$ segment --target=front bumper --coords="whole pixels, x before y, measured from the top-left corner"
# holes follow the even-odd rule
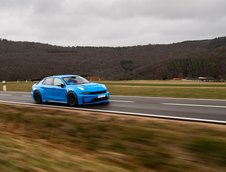
[[[110,96],[109,92],[107,92],[103,94],[86,95],[82,95],[81,100],[81,104],[85,105],[90,104],[96,104],[100,103],[109,102],[109,98]]]

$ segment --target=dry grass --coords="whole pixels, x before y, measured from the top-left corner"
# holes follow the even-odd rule
[[[139,96],[146,96],[167,97],[188,98],[199,98],[220,99],[226,99],[226,87],[185,87],[183,86],[179,87],[171,86],[173,87],[165,86],[154,86],[156,87],[150,86],[129,86],[111,85],[107,85],[108,89],[109,89],[111,94],[114,95],[118,95]]]
[[[226,151],[226,136],[225,132],[226,126],[220,125],[211,125],[187,122],[183,122],[167,120],[160,120],[148,118],[129,117],[116,115],[76,111],[39,108],[23,106],[16,106],[0,105],[0,169],[4,171],[85,171],[113,171],[141,171],[139,172],[152,171],[226,171]]]
[[[23,91],[30,92],[31,90],[32,85],[36,82],[30,82],[32,81],[27,82],[23,81],[19,81],[21,82],[16,83],[18,82],[7,82],[7,91]],[[3,87],[2,88],[2,83],[0,83],[0,91],[2,91]]]
[[[201,85],[199,86],[212,85],[217,86],[217,85],[226,87],[226,83],[224,82],[203,82],[199,81],[185,80],[125,80],[121,81],[100,81],[107,84],[109,83],[110,84],[132,84],[143,85],[141,84],[148,85]]]

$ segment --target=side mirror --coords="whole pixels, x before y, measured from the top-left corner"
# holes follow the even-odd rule
[[[62,82],[61,84],[57,85],[58,86],[62,88],[65,86]]]

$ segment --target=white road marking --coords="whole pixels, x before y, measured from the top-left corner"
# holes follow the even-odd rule
[[[127,103],[134,103],[136,101],[131,101],[119,100],[110,100],[110,102],[114,102]]]
[[[226,106],[211,105],[207,105],[193,104],[185,104],[171,103],[162,103],[160,104],[175,106],[184,106],[197,107],[201,107],[216,108],[226,108]]]
[[[197,100],[212,101],[226,101],[226,99],[211,99],[197,98],[182,98],[168,97],[158,97],[152,96],[154,97],[148,96],[131,96],[117,95],[111,95],[111,97],[118,97],[133,98],[137,98],[152,99],[157,99],[155,98],[160,99],[168,99],[183,100]]]
[[[14,96],[10,97],[10,99],[19,100],[26,100],[31,99],[31,97],[27,98],[29,97],[12,97]]]
[[[0,96],[13,96],[10,94],[0,94]]]
[[[106,110],[92,109],[81,108],[71,107],[61,106],[47,105],[43,105],[31,103],[14,102],[12,101],[4,101],[0,100],[1,105],[2,104],[6,104],[10,105],[13,104],[17,104],[31,106],[41,108],[46,107],[44,108],[59,109],[77,110],[83,111],[100,112],[107,113],[111,113],[123,115],[137,116],[144,117],[150,117],[157,118],[168,119],[179,120],[195,122],[203,122],[207,123],[222,124],[226,124],[226,121],[216,120],[203,119],[197,118],[178,117],[172,116],[160,115],[154,114],[136,113],[131,112],[115,111]]]
[[[31,98],[31,95],[22,95],[22,97],[27,97]]]

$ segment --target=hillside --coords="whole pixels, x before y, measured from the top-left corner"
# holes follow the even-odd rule
[[[31,42],[16,42],[3,39],[0,40],[0,80],[28,80],[36,78],[40,78],[48,75],[59,74],[77,74],[89,76],[97,76],[109,80],[132,79],[166,79],[176,77],[188,77],[209,76],[217,78],[226,78],[226,37],[222,37],[210,40],[192,41],[181,42],[181,43],[149,45],[142,46],[124,47],[63,47]]]

